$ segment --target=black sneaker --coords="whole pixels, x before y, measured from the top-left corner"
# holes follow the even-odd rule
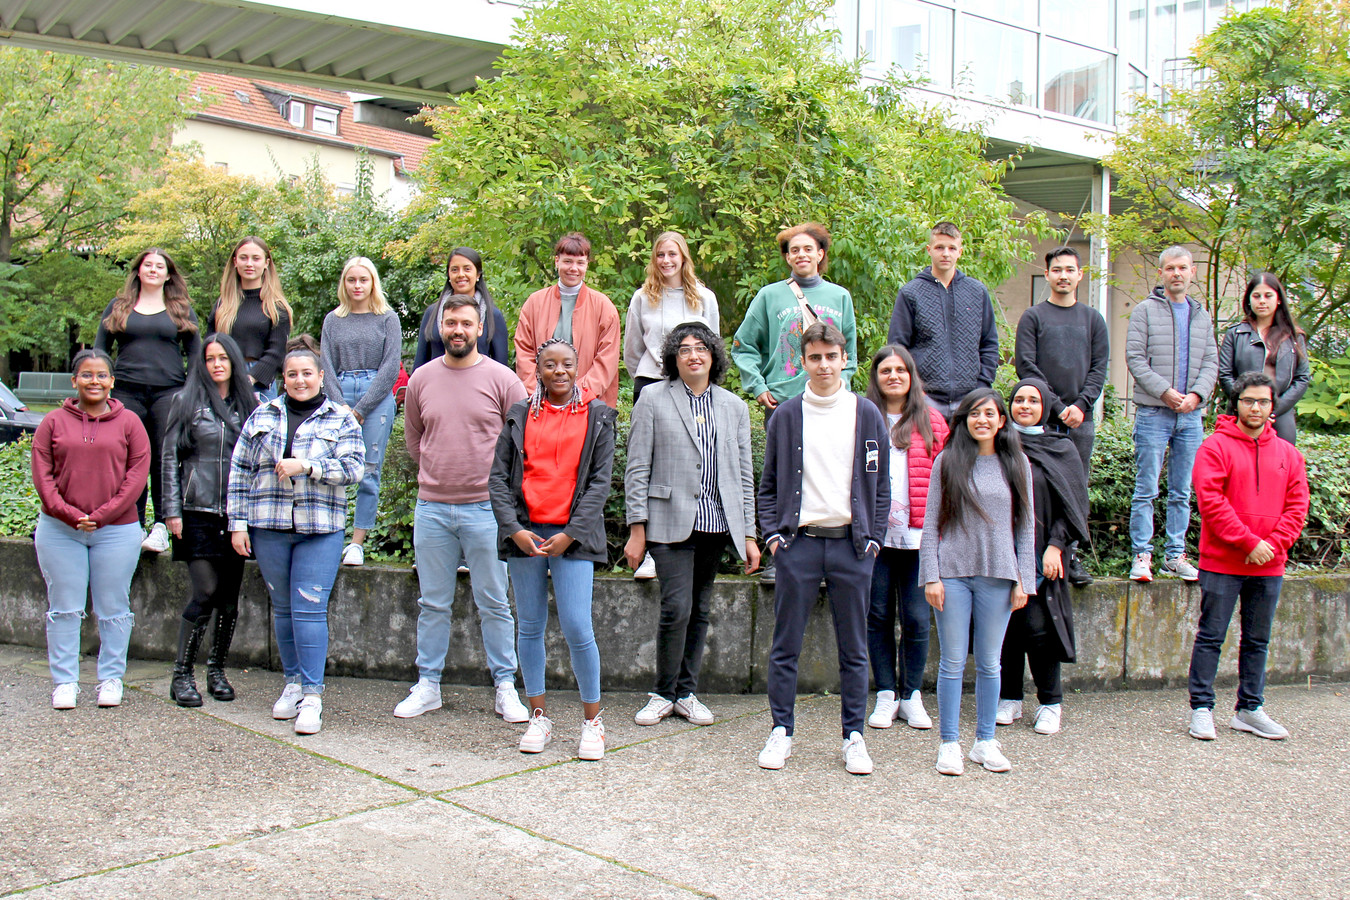
[[[771,556],[768,562],[762,568],[759,575],[759,580],[761,584],[768,585],[774,585],[776,582],[776,574],[773,560]]]
[[[1077,553],[1073,553],[1070,557],[1066,572],[1068,579],[1074,587],[1082,588],[1094,584],[1094,578],[1083,564]]]

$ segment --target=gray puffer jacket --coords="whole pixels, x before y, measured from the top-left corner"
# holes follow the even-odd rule
[[[1126,345],[1126,364],[1134,380],[1133,400],[1139,405],[1163,407],[1162,393],[1182,382],[1176,376],[1178,357],[1173,314],[1169,300],[1161,287],[1156,287],[1151,295],[1134,308],[1129,322]],[[1189,361],[1183,394],[1195,393],[1206,401],[1216,385],[1218,370],[1218,346],[1208,313],[1199,302],[1187,296],[1190,308],[1189,331]]]

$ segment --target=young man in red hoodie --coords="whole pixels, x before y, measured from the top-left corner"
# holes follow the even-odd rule
[[[1289,548],[1303,530],[1310,501],[1303,456],[1290,444],[1277,436],[1271,423],[1274,384],[1262,371],[1241,375],[1235,382],[1237,416],[1219,416],[1214,433],[1202,443],[1195,460],[1193,479],[1201,520],[1200,560],[1201,612],[1189,670],[1190,736],[1202,740],[1214,740],[1214,684],[1221,648],[1235,607],[1241,598],[1238,705],[1229,727],[1275,741],[1289,736],[1287,730],[1262,710],[1267,651]]]

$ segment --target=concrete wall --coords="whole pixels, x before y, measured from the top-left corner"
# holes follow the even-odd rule
[[[1080,661],[1064,668],[1066,686],[1079,689],[1184,685],[1200,597],[1199,588],[1165,580],[1146,586],[1110,579],[1076,593],[1075,612]],[[341,571],[330,606],[330,674],[413,680],[418,593],[415,574],[404,568],[369,566]],[[1286,578],[1271,648],[1269,675],[1271,682],[1296,682],[1311,674],[1350,678],[1350,576]],[[725,579],[715,593],[701,686],[709,692],[762,692],[773,626],[772,591],[752,579]],[[602,661],[602,683],[607,690],[650,690],[659,602],[657,583],[605,576],[596,578],[593,618]],[[132,607],[137,617],[130,654],[142,658],[171,659],[175,653],[178,619],[188,591],[187,569],[166,556],[144,557],[132,585]],[[46,590],[30,541],[0,540],[0,643],[45,647]],[[268,601],[255,565],[248,564],[231,666],[279,667],[270,626]],[[451,646],[444,677],[447,682],[483,684],[489,680],[467,579],[462,579],[455,604]],[[837,663],[828,608],[823,598],[813,613],[804,645],[799,684],[801,691],[837,690]],[[566,648],[555,622],[548,633],[549,685],[559,689],[573,686]],[[1236,678],[1235,622],[1220,665],[1220,682]],[[938,647],[935,630],[930,646],[928,683],[935,679]],[[85,651],[98,644],[93,621],[85,622]]]

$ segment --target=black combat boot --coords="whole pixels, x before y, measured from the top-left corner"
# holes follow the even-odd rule
[[[216,621],[211,652],[207,662],[207,681],[208,693],[217,701],[231,701],[235,699],[235,691],[225,675],[224,670],[238,615],[238,607],[217,610]]]
[[[195,660],[207,623],[206,618],[194,622],[181,618],[178,646],[178,653],[173,672],[170,693],[171,698],[181,707],[201,707],[203,701],[194,680],[194,668]]]

